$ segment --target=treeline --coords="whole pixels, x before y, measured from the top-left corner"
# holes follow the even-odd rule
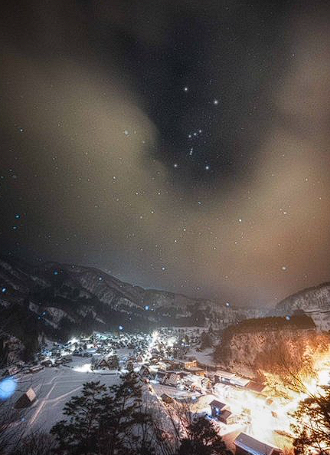
[[[304,314],[293,314],[295,315],[284,317],[278,317],[274,316],[270,317],[246,319],[237,323],[236,325],[228,327],[227,331],[237,333],[243,332],[244,333],[249,332],[253,332],[274,331],[286,329],[290,330],[315,329],[315,324],[312,318]]]

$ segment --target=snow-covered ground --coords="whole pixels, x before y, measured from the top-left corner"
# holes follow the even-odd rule
[[[202,351],[198,351],[194,348],[191,348],[188,352],[187,356],[190,356],[195,358],[200,364],[207,365],[214,367],[218,365],[213,360],[214,349],[212,346],[211,348],[207,348]]]
[[[119,373],[106,371],[96,372],[83,372],[85,366],[90,363],[90,359],[82,358],[74,358],[74,361],[67,366],[63,366],[52,368],[46,368],[34,374],[21,374],[16,376],[17,384],[17,389],[11,401],[14,403],[25,391],[32,387],[36,394],[37,398],[33,404],[25,411],[23,423],[28,425],[27,427],[30,431],[40,429],[49,431],[55,423],[63,418],[62,412],[64,405],[72,396],[80,394],[83,383],[93,381],[99,381],[107,386],[111,386],[119,381]]]

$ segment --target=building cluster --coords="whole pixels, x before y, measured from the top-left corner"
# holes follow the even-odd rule
[[[95,333],[88,337],[76,337],[63,344],[47,343],[40,352],[36,364],[29,366],[28,373],[34,373],[43,368],[63,365],[77,371],[107,374],[118,374],[124,371],[136,371],[165,408],[179,402],[189,405],[192,412],[205,415],[214,421],[222,435],[236,434],[232,441],[237,454],[269,455],[278,454],[278,449],[270,444],[261,442],[254,437],[253,426],[255,409],[260,405],[264,414],[266,409],[271,418],[279,420],[279,429],[281,416],[277,414],[265,390],[265,386],[227,371],[220,370],[213,360],[211,347],[201,349],[202,343],[208,337],[212,337],[212,328],[163,328],[150,334],[142,333],[127,333],[121,330],[115,333]],[[21,399],[22,403],[35,398],[32,392]],[[267,447],[267,452],[258,450]]]
[[[146,334],[114,333],[95,333],[88,337],[77,337],[73,338],[64,344],[54,343],[49,344],[42,349],[38,357],[41,366],[46,367],[56,366],[69,364],[76,359],[83,358],[91,371],[109,370],[118,371],[125,369],[133,369],[133,365],[137,362],[142,362],[143,358],[142,355],[147,350],[150,340],[150,335]]]
[[[207,329],[189,328],[182,328],[178,329],[169,328],[160,330],[153,336],[143,363],[138,370],[149,385],[166,407],[183,401],[191,407],[192,412],[206,415],[214,421],[222,435],[236,435],[232,439],[232,447],[237,454],[270,455],[281,453],[278,448],[255,437],[253,429],[258,412],[269,415],[281,429],[281,416],[275,412],[272,399],[268,396],[265,385],[237,375],[231,372],[220,370],[213,361],[211,356],[205,356],[205,352],[200,349],[203,332]]]

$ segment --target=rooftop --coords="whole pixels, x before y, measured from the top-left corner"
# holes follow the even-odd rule
[[[237,446],[253,455],[271,455],[275,449],[276,452],[280,450],[275,447],[260,441],[244,433],[240,433],[235,440],[234,443]]]
[[[220,410],[226,407],[227,405],[224,403],[218,401],[218,400],[214,400],[210,402],[210,406],[212,407],[216,407],[220,409]]]

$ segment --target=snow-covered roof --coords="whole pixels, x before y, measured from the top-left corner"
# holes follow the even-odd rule
[[[36,397],[36,395],[33,389],[31,388],[29,388],[25,394],[30,401],[32,402]]]
[[[234,377],[235,375],[236,374],[232,373],[222,370],[217,370],[215,373],[215,375],[228,379],[230,379]]]
[[[250,381],[251,380],[247,379],[234,375],[231,379],[231,382],[236,384],[242,387],[244,387],[248,385]]]
[[[244,433],[240,433],[235,440],[234,444],[252,455],[271,455],[274,450],[279,451],[280,450],[275,447],[260,441]]]
[[[230,410],[226,409],[222,412],[221,418],[222,417],[224,419],[226,419],[232,415],[232,412]]]
[[[221,410],[222,409],[226,407],[227,406],[226,404],[221,402],[217,400],[214,400],[210,402],[210,406],[213,407],[215,407]]]

